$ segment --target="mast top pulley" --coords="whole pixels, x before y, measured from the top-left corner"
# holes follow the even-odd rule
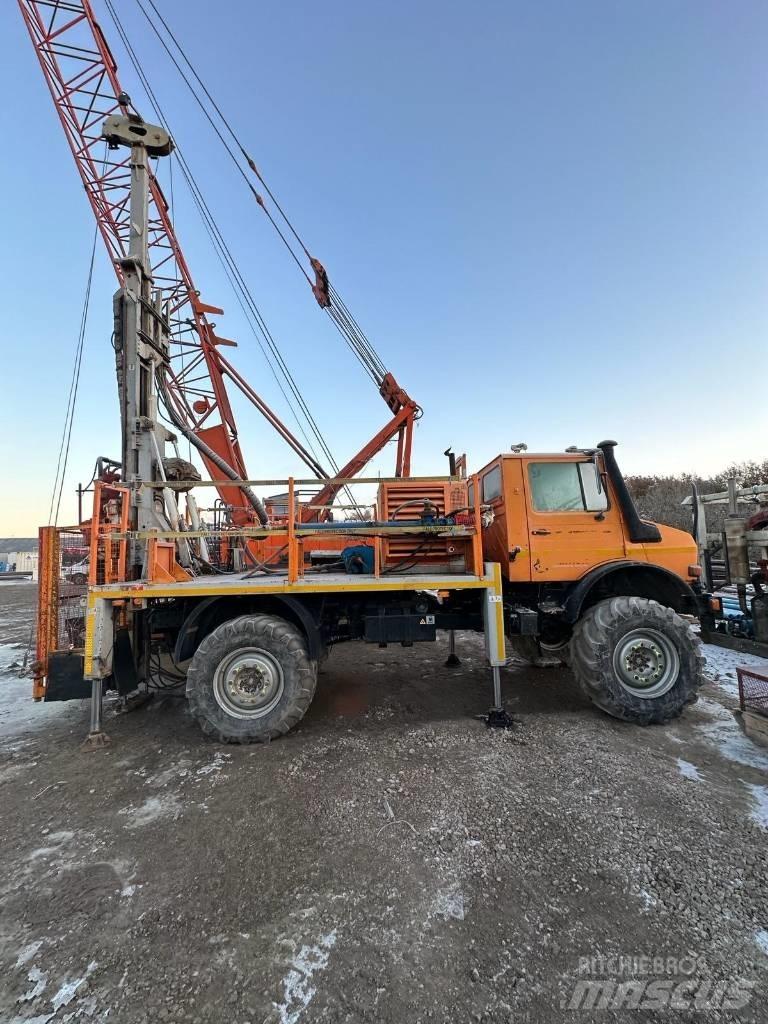
[[[137,114],[112,115],[103,122],[102,135],[111,149],[115,149],[121,146],[131,146],[140,145],[144,147],[148,155],[155,157],[168,156],[174,150],[174,145],[168,133],[160,126],[145,122]]]

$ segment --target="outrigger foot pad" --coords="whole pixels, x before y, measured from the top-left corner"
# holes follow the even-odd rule
[[[444,663],[444,667],[455,667],[461,665],[461,661],[454,653],[450,653],[447,658],[446,662]]]
[[[100,731],[98,732],[90,732],[79,748],[83,751],[88,752],[105,748],[111,744],[110,737],[105,733]]]
[[[501,707],[492,707],[483,718],[489,728],[500,728],[507,729],[513,727],[514,721],[505,709]]]

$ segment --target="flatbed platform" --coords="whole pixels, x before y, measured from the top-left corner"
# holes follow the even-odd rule
[[[111,605],[125,600],[142,602],[157,599],[190,599],[250,595],[278,595],[296,598],[317,594],[348,593],[446,592],[475,590],[482,593],[483,618],[487,655],[491,666],[503,665],[506,659],[504,632],[501,566],[497,563],[487,562],[482,576],[466,573],[441,573],[359,574],[308,572],[291,582],[286,574],[250,576],[247,572],[223,576],[203,576],[192,579],[172,582],[133,581],[89,586],[87,596],[84,661],[85,678],[97,679],[107,674],[110,669],[113,641]]]
[[[410,573],[373,575],[321,572],[309,572],[292,582],[283,574],[250,576],[247,572],[223,576],[201,576],[185,581],[161,582],[138,581],[90,586],[89,596],[110,601],[127,598],[172,598],[222,596],[236,594],[312,594],[316,593],[438,590],[491,589],[498,585],[495,572],[491,572],[484,575],[436,573],[420,574]]]

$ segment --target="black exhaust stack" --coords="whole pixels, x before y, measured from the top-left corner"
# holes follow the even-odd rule
[[[599,442],[598,448],[602,451],[606,472],[617,497],[627,529],[630,540],[635,543],[652,543],[661,541],[661,533],[655,524],[641,519],[616,461],[614,452],[617,442],[610,440]]]

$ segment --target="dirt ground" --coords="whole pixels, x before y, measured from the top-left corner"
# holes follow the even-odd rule
[[[736,705],[733,665],[751,660],[707,648],[712,678],[698,704],[671,726],[642,729],[621,724],[595,711],[575,690],[567,670],[503,669],[505,700],[517,723],[510,732],[490,731],[472,716],[488,708],[490,687],[478,637],[459,636],[460,669],[445,669],[446,643],[385,650],[353,644],[334,651],[321,675],[316,700],[298,731],[269,746],[224,748],[204,739],[180,700],[158,700],[131,714],[106,713],[111,747],[93,754],[78,750],[89,720],[86,703],[34,705],[14,668],[29,637],[34,586],[0,586],[0,1022],[73,1020],[239,1024],[383,1021],[410,1022],[625,1020],[765,1021],[768,972],[768,898],[767,894],[768,752],[743,736],[732,710]],[[609,982],[689,981],[669,1006],[628,1011],[617,1001],[581,1003],[579,984],[596,978]],[[742,1009],[717,1009],[733,984],[744,994]]]

